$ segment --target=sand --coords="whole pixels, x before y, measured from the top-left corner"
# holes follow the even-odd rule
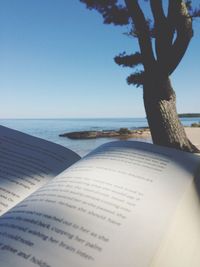
[[[185,129],[187,136],[192,143],[200,150],[200,127],[185,127]],[[150,133],[149,131],[144,132],[146,133],[142,133],[142,137],[145,138],[151,138]]]
[[[185,130],[188,137],[193,144],[200,149],[200,127],[185,127]]]

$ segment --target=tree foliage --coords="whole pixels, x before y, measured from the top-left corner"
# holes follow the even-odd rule
[[[163,5],[164,1],[160,0],[146,0],[150,4],[153,20],[146,18],[140,4],[145,0],[79,0],[83,3],[85,3],[88,9],[93,9],[99,12],[102,16],[105,24],[124,25],[129,25],[130,29],[128,35],[138,39],[140,50],[131,55],[127,55],[126,53],[122,53],[115,57],[114,59],[117,64],[122,66],[134,68],[138,66],[144,66],[140,70],[133,73],[127,79],[128,84],[133,84],[138,86],[144,84],[145,76],[149,74],[149,70],[154,70],[164,76],[168,77],[176,68],[180,62],[186,51],[193,34],[192,23],[193,19],[200,16],[200,8],[194,7],[191,0],[168,0],[168,11],[164,10]]]

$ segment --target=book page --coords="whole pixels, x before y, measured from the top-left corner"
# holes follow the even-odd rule
[[[178,267],[176,266],[186,267],[190,266],[195,267],[200,267],[200,255],[199,251],[200,241],[200,209],[199,194],[197,194],[197,189],[199,192],[199,185],[194,181],[188,188],[177,209],[177,211],[167,232],[165,237],[162,241],[160,246],[152,261],[151,267]]]
[[[181,199],[191,182],[199,164],[199,158],[191,154],[138,142],[115,142],[102,146],[72,166],[43,187],[38,190],[14,208],[0,218],[0,259],[2,266],[31,267],[64,267],[68,266],[73,267],[119,267],[123,266],[130,267],[148,267],[157,251],[172,218]]]
[[[0,127],[0,215],[4,213],[51,179],[78,160],[80,157],[75,153],[66,148],[38,138],[1,126]]]

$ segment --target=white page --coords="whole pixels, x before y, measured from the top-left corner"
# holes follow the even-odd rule
[[[51,179],[78,160],[80,157],[75,153],[66,148],[44,140],[1,126],[0,127],[0,215],[4,213]]]
[[[20,204],[0,218],[0,259],[2,266],[31,267],[37,266],[44,267],[63,267],[67,266],[74,267],[113,267],[148,267],[156,252],[179,202],[191,181],[200,160],[189,153],[181,153],[175,150],[165,149],[148,144],[133,142],[113,142],[98,149],[74,165],[33,194]]]
[[[199,196],[197,193],[197,189],[199,186],[196,182],[191,184],[188,188],[177,209],[177,211],[167,233],[165,237],[162,241],[162,243],[152,261],[151,267],[180,267],[200,267],[200,255],[199,251],[200,241],[200,207]]]

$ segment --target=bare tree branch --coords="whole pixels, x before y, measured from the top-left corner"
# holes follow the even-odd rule
[[[166,54],[169,49],[168,38],[168,34],[167,36],[168,31],[168,27],[167,20],[165,16],[162,4],[162,0],[150,0],[151,9],[153,14],[154,19],[155,37],[155,47],[158,65],[160,69],[161,67],[164,71],[166,64]]]
[[[144,60],[143,62],[144,66],[145,71],[146,70],[150,68],[154,65],[155,61],[154,55],[153,52],[149,28],[144,16],[143,12],[140,7],[137,0],[125,0],[126,5],[131,18],[132,18],[134,24],[137,32],[138,34],[138,39],[142,56]]]
[[[175,23],[176,17],[175,6],[175,2],[177,2],[173,0],[169,0],[168,10],[168,14],[167,18],[169,26],[169,42],[172,44],[173,39],[175,31]]]
[[[155,23],[158,24],[161,22],[162,24],[163,20],[164,22],[166,18],[164,12],[162,4],[162,0],[150,0],[151,9],[154,17]]]
[[[184,55],[189,45],[191,39],[193,35],[192,23],[192,19],[189,15],[185,2],[182,0],[178,1],[174,1],[174,10],[176,18],[175,25],[176,30],[177,34],[176,39],[173,44],[169,53],[171,60],[169,61],[168,70],[169,75],[174,71],[180,62]]]

